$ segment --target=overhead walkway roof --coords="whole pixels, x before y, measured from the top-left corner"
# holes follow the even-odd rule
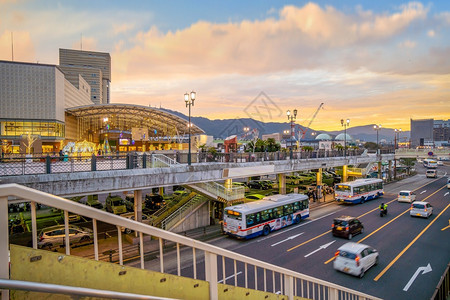
[[[159,109],[145,106],[129,104],[121,104],[111,103],[109,104],[95,104],[75,107],[66,109],[66,113],[74,116],[83,121],[90,123],[96,123],[105,117],[111,119],[107,122],[116,122],[115,126],[119,127],[123,130],[130,130],[133,128],[145,127],[159,136],[170,135],[176,135],[180,136],[188,133],[188,121],[175,115]],[[193,123],[191,129],[191,134],[201,134],[205,132]],[[91,119],[95,122],[90,122]]]

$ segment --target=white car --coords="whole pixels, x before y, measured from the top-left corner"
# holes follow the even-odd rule
[[[443,166],[443,164],[444,166],[443,161],[438,160],[437,163],[438,166]]]
[[[398,195],[398,202],[406,202],[410,203],[414,202],[416,198],[416,194],[414,192],[406,190],[402,190],[404,191],[400,191]]]
[[[428,218],[432,215],[433,211],[433,208],[430,203],[426,202],[421,202],[417,201],[412,203],[410,211],[410,216],[416,216]]]
[[[352,242],[348,242],[339,248],[338,249],[335,255],[335,259],[333,265],[334,269],[343,272],[362,278],[367,270],[371,267],[378,264],[379,254],[377,250],[367,245]]]

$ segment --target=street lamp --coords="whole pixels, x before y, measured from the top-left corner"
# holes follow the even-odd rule
[[[191,106],[194,106],[194,102],[196,97],[196,92],[192,91],[190,92],[192,93],[185,93],[184,96],[184,100],[187,108],[188,106],[189,108],[189,121],[188,125],[189,131],[189,136],[188,155],[188,165],[191,165],[191,126],[192,128],[191,119]]]
[[[379,155],[379,130],[381,130],[381,126],[382,128],[381,124],[379,125],[374,125],[374,130],[376,130],[377,134],[377,155]]]
[[[397,144],[399,139],[399,135],[402,131],[402,129],[397,129],[393,130],[395,131],[395,137],[394,150],[397,149]]]
[[[292,153],[292,145],[294,138],[294,133],[295,135],[294,128],[295,124],[294,123],[296,119],[297,113],[298,112],[297,109],[294,109],[292,114],[290,110],[287,110],[286,115],[287,113],[288,120],[290,120],[290,131],[291,151]]]
[[[346,156],[346,136],[347,138],[346,130],[349,125],[350,121],[348,118],[345,122],[344,119],[341,119],[341,124],[344,128],[344,159]]]

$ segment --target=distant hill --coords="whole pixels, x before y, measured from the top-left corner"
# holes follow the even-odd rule
[[[206,134],[212,136],[216,139],[223,139],[229,136],[243,134],[243,127],[258,128],[260,135],[281,132],[291,129],[289,122],[282,123],[272,122],[265,123],[260,121],[249,118],[229,119],[212,120],[202,117],[191,117],[191,121],[196,125],[205,131]],[[347,129],[347,133],[355,140],[359,140],[363,142],[376,142],[377,138],[377,133],[373,128],[374,124],[370,124],[370,125],[351,127]],[[387,144],[393,142],[395,133],[394,129],[386,128],[382,128],[379,132],[379,141],[386,140]],[[344,132],[344,130],[336,131],[317,131],[308,129],[305,138],[306,140],[315,138],[310,133],[326,133],[331,135],[332,137]],[[186,120],[188,120],[189,117],[179,112],[161,108],[163,110]],[[410,136],[410,131],[405,131],[398,136],[401,141],[409,140]],[[304,129],[306,127],[299,126]]]

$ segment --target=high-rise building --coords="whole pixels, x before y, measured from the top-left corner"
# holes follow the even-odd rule
[[[110,103],[111,62],[111,58],[109,53],[67,49],[59,49],[59,66],[64,73],[67,80],[77,87],[78,81],[79,83],[78,76],[80,75],[88,82],[91,88],[91,102],[98,104],[105,104]]]
[[[447,145],[450,143],[450,119],[448,120],[434,120],[434,122],[433,135],[435,144],[440,145],[438,146]]]
[[[411,135],[411,147],[415,147],[429,145],[433,143],[433,129],[434,119],[422,119],[416,120],[410,119]]]

